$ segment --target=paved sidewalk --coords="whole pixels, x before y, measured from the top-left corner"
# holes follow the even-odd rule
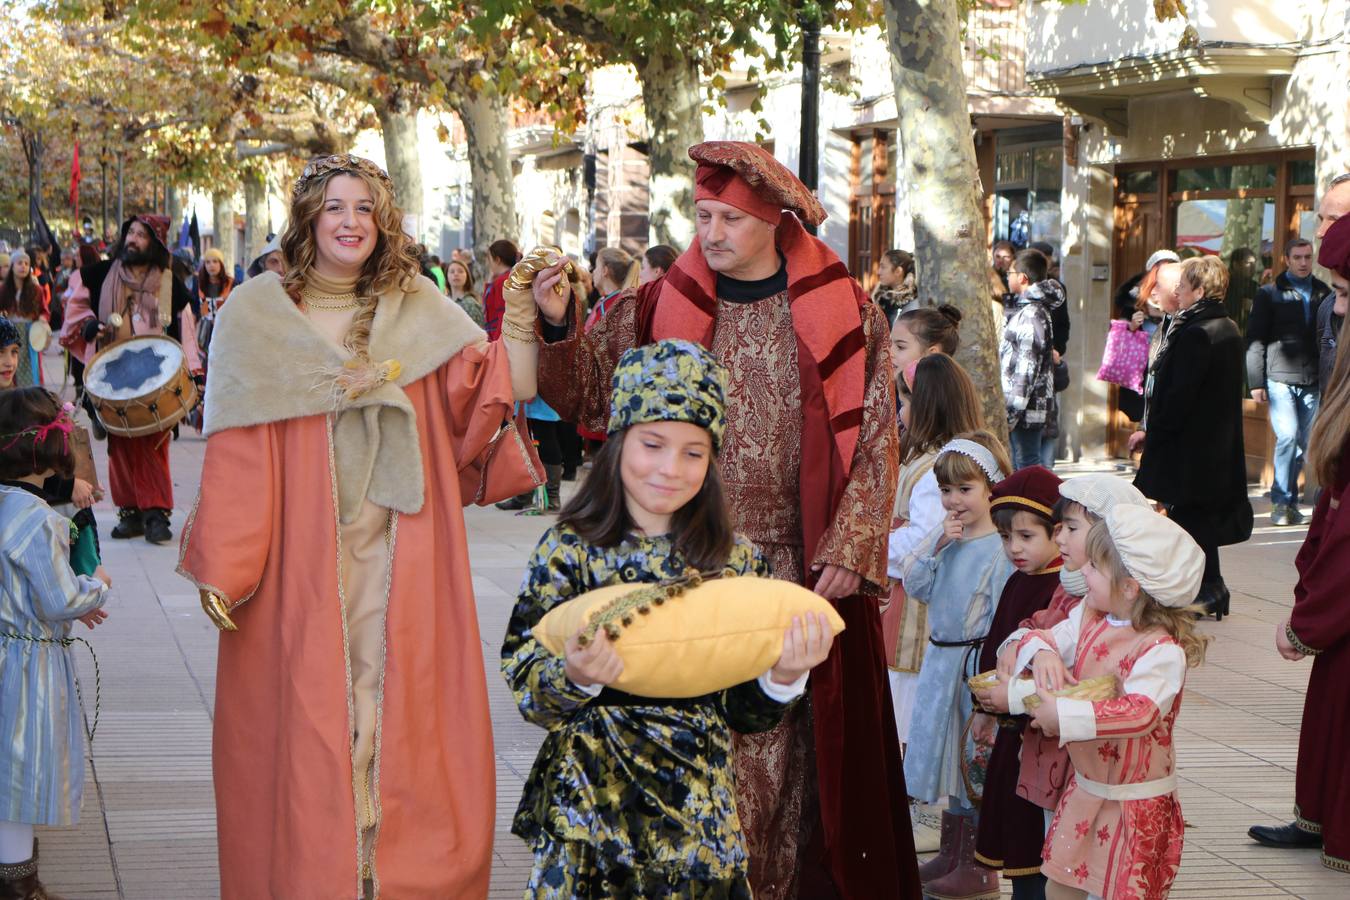
[[[192,587],[173,573],[177,546],[153,547],[142,540],[115,542],[106,537],[116,517],[107,501],[97,509],[106,563],[115,580],[116,597],[107,623],[93,634],[103,677],[101,717],[90,757],[82,821],[78,829],[41,831],[44,877],[51,889],[73,899],[194,900],[218,897],[210,758],[216,632],[201,613]],[[1292,562],[1305,529],[1273,529],[1261,513],[1251,543],[1224,551],[1225,574],[1233,592],[1233,616],[1206,629],[1216,636],[1207,665],[1192,673],[1179,722],[1181,792],[1188,826],[1183,869],[1172,896],[1197,898],[1350,897],[1350,878],[1322,868],[1315,853],[1269,851],[1250,842],[1244,832],[1253,822],[1285,822],[1290,815],[1299,720],[1309,665],[1284,663],[1273,650],[1273,631],[1291,604]],[[548,520],[472,508],[466,513],[496,742],[498,802],[491,897],[519,897],[531,863],[525,845],[509,834],[509,821],[543,733],[521,720],[497,671],[496,655],[525,559]],[[195,494],[204,443],[187,428],[171,450],[176,494],[175,535]],[[93,667],[87,652],[77,648],[87,714],[93,712]]]

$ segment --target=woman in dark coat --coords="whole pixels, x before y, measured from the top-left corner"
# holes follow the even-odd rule
[[[1186,530],[1205,551],[1206,565],[1199,601],[1220,620],[1228,612],[1229,594],[1220,572],[1218,546],[1243,542],[1251,535],[1252,511],[1248,498],[1242,422],[1244,351],[1241,333],[1225,311],[1228,271],[1216,257],[1201,257],[1184,261],[1177,296],[1181,307],[1164,337],[1153,364],[1153,389],[1141,464],[1134,483],[1146,496],[1167,506],[1169,516]]]

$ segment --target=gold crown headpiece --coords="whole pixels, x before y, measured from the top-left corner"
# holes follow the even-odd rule
[[[293,189],[293,197],[298,197],[303,191],[308,183],[315,178],[337,172],[346,172],[357,173],[376,178],[384,184],[392,193],[394,189],[393,181],[388,174],[371,160],[350,154],[335,154],[313,159],[307,164]]]

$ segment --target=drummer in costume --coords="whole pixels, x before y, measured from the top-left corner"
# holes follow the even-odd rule
[[[827,661],[812,672],[809,697],[769,733],[736,737],[737,804],[751,854],[750,879],[756,898],[829,897],[878,899],[918,897],[919,887],[896,731],[892,720],[877,599],[887,584],[886,545],[898,468],[894,394],[885,316],[858,287],[834,252],[804,229],[825,219],[825,211],[806,187],[763,148],[741,142],[710,142],[694,146],[698,239],[663,278],[619,294],[605,316],[583,335],[584,299],[560,300],[551,288],[562,278],[557,266],[545,268],[534,279],[535,298],[547,323],[540,359],[540,396],[564,418],[594,431],[606,428],[613,369],[628,348],[667,338],[691,339],[711,349],[728,369],[727,432],[721,459],[726,492],[737,530],[750,537],[769,560],[776,576],[808,585],[834,602],[847,624]]]
[[[486,898],[494,825],[494,759],[486,681],[462,507],[506,498],[543,482],[539,459],[509,423],[515,402],[535,395],[537,356],[534,303],[528,290],[507,296],[502,339],[494,342],[420,270],[387,174],[369,160],[340,153],[310,162],[294,188],[284,245],[285,278],[267,271],[235,287],[214,328],[206,410],[207,445],[198,500],[185,528],[179,571],[196,584],[220,635],[213,740],[221,889],[224,898]]]
[[[191,308],[191,295],[184,284],[172,276],[167,239],[169,220],[161,215],[138,215],[123,223],[119,241],[111,250],[107,259],[82,268],[73,276],[60,341],[86,367],[100,348],[140,335],[166,334],[181,344],[189,371],[198,375],[202,368],[195,337],[196,323]],[[169,431],[134,438],[108,434],[109,482],[112,498],[119,509],[119,522],[112,531],[113,538],[123,539],[144,535],[151,543],[165,543],[173,539],[169,524],[173,501],[169,456]]]

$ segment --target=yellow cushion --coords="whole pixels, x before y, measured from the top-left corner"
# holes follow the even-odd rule
[[[593,590],[551,609],[533,629],[534,638],[554,655],[564,656],[566,641],[585,627],[587,640],[602,628],[611,636],[625,669],[612,687],[638,696],[680,698],[701,696],[756,679],[770,669],[781,656],[784,632],[794,618],[809,612],[825,613],[835,635],[844,629],[844,621],[824,598],[798,585],[781,580],[751,576],[727,576],[691,585],[621,584]]]

